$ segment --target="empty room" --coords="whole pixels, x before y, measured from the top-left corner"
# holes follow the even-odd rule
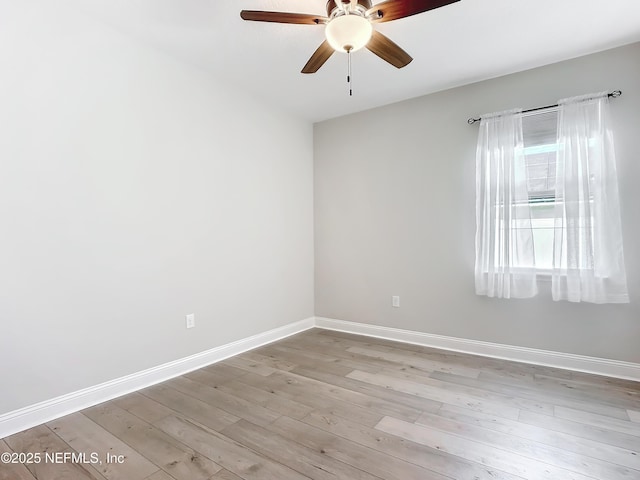
[[[640,2],[631,0],[145,0],[0,0],[0,480],[640,480]]]

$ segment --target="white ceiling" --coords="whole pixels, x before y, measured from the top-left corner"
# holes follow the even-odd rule
[[[398,70],[364,49],[353,54],[353,97],[349,97],[346,81],[347,60],[344,54],[335,53],[316,74],[304,75],[299,71],[324,38],[323,26],[293,25],[242,21],[238,13],[244,9],[325,14],[326,0],[68,0],[77,8],[175,57],[217,75],[243,89],[249,94],[276,104],[306,120],[318,121],[450,88],[571,58],[640,40],[640,0],[466,0],[435,10],[407,18],[377,25],[376,28],[404,48],[415,60],[406,67]]]

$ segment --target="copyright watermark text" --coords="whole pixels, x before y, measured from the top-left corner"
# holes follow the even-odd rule
[[[65,463],[100,465],[104,463],[111,464],[121,464],[125,462],[125,456],[111,453],[101,455],[97,452],[22,452],[4,452],[0,454],[0,464],[38,464],[42,463],[55,464],[67,464]]]

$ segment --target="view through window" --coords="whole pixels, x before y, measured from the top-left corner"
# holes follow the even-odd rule
[[[551,270],[553,264],[555,209],[556,204],[555,191],[557,144],[557,108],[523,116],[523,131],[525,163],[527,172],[527,183],[535,254],[535,267],[543,273]]]

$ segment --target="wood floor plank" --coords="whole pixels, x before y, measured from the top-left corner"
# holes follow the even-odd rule
[[[236,381],[236,379],[231,379],[227,377],[221,377],[205,369],[201,369],[185,374],[184,377],[191,380],[199,382],[214,388],[217,388],[230,382]]]
[[[37,480],[26,467],[25,465],[19,462],[3,461],[0,464],[0,480]],[[4,441],[0,440],[0,454],[10,453],[11,454],[15,453]]]
[[[95,467],[109,480],[141,480],[158,471],[159,467],[141,455],[121,440],[111,434],[81,413],[75,413],[53,421],[47,424],[57,435],[78,452],[89,454],[93,452],[97,453],[102,463]],[[106,462],[107,454],[112,455],[124,456],[124,463],[110,463]]]
[[[232,375],[225,371],[227,370],[218,371],[212,368],[219,365],[213,365],[208,367],[196,370],[188,373],[183,376],[189,378],[195,379],[195,377],[204,378],[206,377],[208,383],[212,385],[220,385],[230,381],[233,381],[241,375]],[[243,376],[247,371],[242,370],[242,374]]]
[[[296,385],[313,394],[333,398],[340,402],[345,402],[365,408],[369,411],[377,413],[382,416],[389,415],[414,421],[420,414],[422,409],[417,409],[383,399],[364,394],[350,389],[341,387],[334,384],[329,384],[297,373],[291,372],[280,372],[269,377],[273,379],[277,379],[281,382],[286,382],[287,385]]]
[[[216,432],[205,427],[177,417],[169,416],[157,422],[156,426],[183,443],[233,473],[246,480],[305,480],[309,478],[300,474],[294,470],[271,460]]]
[[[259,425],[267,425],[279,417],[278,413],[247,401],[239,397],[223,392],[219,390],[183,377],[179,377],[166,382],[167,384],[184,394],[189,395],[209,405],[216,405],[222,410],[238,418],[243,418]],[[226,425],[219,429],[213,428],[219,431],[227,426]],[[250,373],[246,375],[255,375]]]
[[[402,358],[407,357],[418,361],[427,360],[426,370],[435,371],[429,361],[445,368],[444,372],[451,368],[461,368],[459,375],[464,371],[469,378],[476,378],[478,372],[485,370],[511,372],[513,365],[519,365],[515,370],[520,372],[520,366],[530,367],[529,365],[512,362],[506,363],[501,360],[458,352],[450,351],[424,346],[407,344],[385,339],[373,338],[362,339],[358,340],[359,336],[352,336],[352,342],[356,348],[364,348],[369,350],[397,355],[398,362],[408,365]],[[408,363],[415,367],[414,362]]]
[[[296,367],[297,365],[287,361],[277,356],[270,356],[262,355],[254,351],[248,351],[238,356],[244,358],[245,358],[262,364],[277,370],[289,371]]]
[[[288,349],[297,352],[309,354],[310,353],[318,360],[317,364],[335,364],[344,366],[351,370],[356,369],[360,369],[368,371],[370,369],[376,369],[376,365],[373,365],[369,358],[367,358],[345,351],[347,349],[337,348],[330,344],[320,344],[313,338],[299,338],[294,342],[288,341],[281,345]],[[291,363],[292,367],[287,369],[283,368],[279,369],[289,371],[297,367],[302,366]],[[277,354],[273,354],[268,357],[273,360],[278,358]],[[384,366],[392,365],[392,362],[379,362]],[[308,365],[303,367],[308,369]]]
[[[333,375],[316,369],[297,368],[291,371],[293,373],[347,389],[373,397],[381,399],[419,411],[436,411],[442,406],[441,402],[423,398],[385,388],[385,387],[364,382],[351,378]]]
[[[485,401],[481,398],[465,394],[460,394],[431,386],[382,374],[373,374],[357,371],[353,371],[347,377],[363,381],[420,397],[444,403],[469,407],[479,411],[501,415],[507,418],[517,419],[519,414],[519,409],[511,406],[499,404],[498,402]]]
[[[434,448],[444,451],[456,456],[529,479],[550,480],[593,480],[594,477],[590,477],[524,456],[460,436],[391,418],[386,416],[376,427],[376,429]]]
[[[242,370],[264,376],[267,376],[279,370],[264,364],[241,356],[237,356],[225,360],[226,364],[233,366]]]
[[[369,448],[389,455],[456,479],[499,480],[519,480],[523,478],[495,469],[486,467],[477,463],[434,449],[425,446],[375,429],[369,428],[325,412],[314,412],[302,420],[303,422]]]
[[[640,423],[640,411],[631,410],[627,410],[627,413],[631,421],[638,423]]]
[[[48,453],[53,455],[67,453],[78,453],[67,444],[46,425],[41,425],[5,438],[7,445],[15,452],[23,452],[38,453],[44,456]],[[35,478],[51,480],[87,480],[91,479],[106,480],[93,466],[87,464],[65,460],[56,456],[51,460],[46,459],[39,463],[29,464],[25,466]]]
[[[480,357],[477,357],[479,362],[481,372],[490,373],[497,377],[501,377],[505,379],[518,379],[524,381],[531,379],[534,383],[536,375],[544,375],[560,379],[572,379],[572,372],[558,368],[517,362],[496,360],[493,362],[487,362]]]
[[[528,411],[521,411],[519,421],[526,424],[539,426],[550,431],[561,432],[615,446],[632,451],[637,451],[640,440],[640,437],[635,436],[601,427],[552,416],[543,415]]]
[[[159,470],[159,471],[154,474],[153,474],[145,479],[148,480],[175,480],[174,478],[165,472],[161,470]]]
[[[533,439],[547,445],[563,449],[577,454],[602,460],[637,470],[640,476],[640,441],[636,450],[631,450],[570,434],[556,431],[536,425],[526,424],[520,421],[515,421],[474,411],[469,409],[448,405],[443,405],[436,415],[463,423],[479,426],[489,430],[505,433],[527,439]],[[415,423],[428,425],[428,417],[424,416]]]
[[[555,415],[556,417],[574,421],[619,432],[640,437],[640,424],[626,420],[622,420],[581,410],[559,406],[555,406]]]
[[[322,339],[322,336],[317,336],[312,339],[304,339],[294,345],[288,347],[303,350],[315,350],[334,358],[336,363],[349,367],[351,370],[356,369],[374,373],[383,368],[391,368],[402,367],[402,364],[382,359],[350,352],[346,349],[350,346],[358,345],[351,341],[348,346],[343,348],[339,346],[336,346],[336,342],[331,339],[322,343],[318,342],[318,339]]]
[[[275,433],[271,431],[242,420],[228,427],[221,433],[232,439],[273,460],[286,465],[304,475],[316,480],[333,480],[340,478],[355,480],[380,480],[380,478],[350,465],[346,464]]]
[[[619,378],[609,377],[582,372],[572,371],[568,371],[569,379],[573,381],[583,382],[587,384],[591,384],[604,385],[616,389],[629,390],[638,392],[638,383],[640,382]],[[549,376],[555,376],[554,374]]]
[[[315,368],[317,365],[322,364],[323,369],[337,375],[344,375],[352,369],[346,366],[326,358],[321,354],[316,353],[312,351],[304,351],[288,348],[285,346],[280,346],[276,344],[272,344],[263,347],[258,351],[262,354],[274,357],[282,358],[298,366]]]
[[[112,400],[112,402],[130,413],[147,422],[151,423],[176,412],[173,410],[145,396],[138,392],[135,392]]]
[[[305,423],[283,416],[271,425],[268,429],[320,453],[387,480],[405,480],[409,478],[418,480],[451,480],[451,477],[447,477],[414,464],[350,441],[346,440],[339,436],[317,428]]]
[[[346,350],[351,352],[392,361],[404,365],[413,366],[419,369],[430,371],[436,371],[473,378],[477,378],[480,372],[479,369],[433,360],[419,355],[413,352],[406,352],[400,353],[389,351],[390,349],[379,348],[377,349],[373,348],[351,347]]]
[[[575,382],[565,379],[557,379],[543,375],[536,375],[533,382],[525,385],[516,381],[499,377],[487,372],[481,372],[479,378],[480,382],[495,385],[504,385],[511,388],[517,388],[529,395],[536,395],[541,399],[551,399],[565,406],[576,406],[587,411],[622,419],[628,419],[624,409],[640,405],[629,392],[624,392],[618,389],[609,387],[607,392],[599,390],[602,386],[596,385],[587,385],[581,382]]]
[[[367,410],[358,405],[336,399],[335,397],[326,395],[310,389],[299,380],[273,375],[268,377],[254,376],[250,376],[249,375],[237,380],[243,383],[247,382],[251,385],[265,390],[315,409],[327,410],[339,416],[347,418],[353,418],[364,424],[371,426],[375,425],[384,416],[377,412]]]
[[[499,360],[429,347],[412,344],[400,343],[395,341],[379,338],[370,337],[364,338],[357,335],[323,330],[318,332],[315,341],[330,341],[329,345],[341,346],[347,349],[350,347],[365,348],[401,354],[416,355],[421,358],[445,364],[449,366],[455,366],[468,367],[473,370],[481,370],[486,367],[491,368],[504,368],[504,363]]]
[[[230,424],[241,418],[233,414],[216,406],[214,402],[207,402],[170,387],[167,383],[143,389],[141,393],[151,399],[171,409],[175,412],[179,412],[215,430],[221,430]]]
[[[390,400],[391,394],[386,399],[381,396],[377,396],[358,391],[358,388],[353,388],[354,380],[345,378],[344,382],[335,382],[328,384],[317,378],[316,371],[302,368],[298,368],[291,371],[290,373],[318,382],[325,385],[331,385],[331,388],[343,393],[342,397],[346,402],[349,397],[353,403],[378,412],[383,415],[389,415],[409,421],[415,421],[425,409],[429,409],[427,402],[417,402],[417,406],[409,406],[397,401],[397,397]],[[348,397],[344,392],[350,392]]]
[[[378,373],[385,375],[393,376],[438,389],[442,389],[450,392],[482,399],[489,402],[519,409],[524,409],[551,415],[554,411],[554,405],[546,399],[546,401],[523,398],[513,394],[513,392],[500,392],[495,389],[485,389],[476,379],[471,379],[475,386],[442,380],[433,376],[425,377],[415,375],[411,373],[399,372],[394,372],[387,370],[382,370]],[[449,375],[448,378],[461,378],[466,379],[467,377]]]
[[[595,402],[616,406],[623,408],[636,409],[640,410],[640,391],[602,384],[596,381],[588,383],[584,380],[580,381],[554,378],[546,375],[535,375],[534,383],[536,387],[565,396],[570,396]]]
[[[245,370],[241,369],[229,364],[225,361],[222,361],[205,367],[202,369],[219,377],[220,381],[232,380],[242,376],[247,373]]]
[[[285,342],[269,346],[266,348],[275,349],[286,354],[290,354],[303,361],[294,364],[298,367],[303,366],[307,367],[318,363],[331,365],[332,364],[343,366],[342,374],[353,367],[346,365],[349,359],[345,357],[341,358],[333,354],[336,352],[326,345],[319,345],[313,341],[306,341],[303,337],[294,342]],[[337,349],[347,355],[349,352],[345,349]],[[274,352],[271,356],[277,356],[280,352]],[[334,371],[333,374],[341,374],[341,371]]]
[[[486,428],[467,422],[463,422],[431,413],[425,413],[416,423],[431,429],[435,429],[501,449],[508,452],[512,452],[535,461],[539,461],[587,476],[593,476],[604,479],[621,477],[626,478],[640,477],[640,471],[582,454],[585,452],[576,453],[561,447],[552,446],[538,438],[527,438]]]
[[[422,346],[373,337],[364,337],[350,333],[328,330],[317,330],[312,331],[320,341],[327,341],[334,345],[344,343],[350,346],[367,347],[367,348],[381,346],[404,352],[415,352],[422,356],[450,364],[467,366],[484,371],[488,371],[508,377],[532,378],[537,374],[542,374],[559,378],[574,379],[578,376],[594,377],[592,375],[573,372],[557,368],[502,360]],[[610,379],[612,384],[617,384],[621,382],[625,385],[632,385],[631,388],[638,388],[633,386],[634,382],[616,379]]]
[[[273,411],[281,415],[287,415],[293,418],[302,418],[312,411],[313,408],[268,391],[264,390],[236,381],[232,381],[218,387],[219,390],[226,393],[243,399],[249,402],[254,403]]]
[[[223,469],[212,477],[211,480],[243,480],[242,478],[229,471],[225,469]]]
[[[626,411],[621,408],[576,397],[557,393],[551,393],[547,389],[520,384],[516,382],[503,379],[498,382],[488,379],[484,372],[480,374],[479,379],[472,379],[438,372],[431,375],[432,378],[456,384],[482,389],[499,394],[507,395],[533,402],[537,402],[545,405],[564,406],[609,416],[613,418],[628,419]],[[538,413],[551,414],[549,411],[537,410]],[[523,408],[535,412],[536,408]]]
[[[119,438],[162,469],[176,480],[206,480],[223,468],[210,460],[198,454],[191,449],[176,441],[155,427],[143,421],[119,407],[114,403],[109,402],[84,410],[83,414],[108,431]]]

